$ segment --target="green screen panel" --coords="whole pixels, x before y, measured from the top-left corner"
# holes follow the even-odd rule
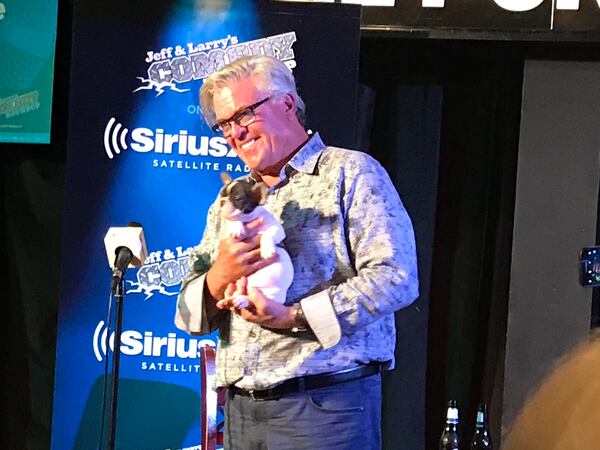
[[[0,142],[37,143],[50,143],[50,136],[54,60],[56,37],[58,0],[0,0]]]

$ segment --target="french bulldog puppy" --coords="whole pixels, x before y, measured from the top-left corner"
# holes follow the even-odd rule
[[[224,222],[221,231],[221,237],[231,237],[243,240],[246,236],[246,224],[260,217],[262,221],[259,229],[260,241],[260,253],[262,258],[269,258],[277,253],[278,259],[273,263],[248,276],[246,287],[241,283],[236,283],[236,290],[232,296],[234,306],[239,309],[247,308],[250,302],[245,293],[246,289],[257,288],[269,299],[284,304],[286,299],[287,291],[293,280],[294,272],[290,257],[281,244],[285,237],[285,233],[281,224],[265,206],[267,193],[267,186],[263,183],[252,184],[243,180],[234,180],[225,171],[220,175],[224,185],[220,195],[220,215]]]

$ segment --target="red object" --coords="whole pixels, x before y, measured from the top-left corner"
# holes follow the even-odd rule
[[[218,411],[222,414],[226,396],[226,390],[222,389],[217,392],[213,389],[216,372],[215,366],[216,352],[214,348],[209,346],[205,346],[200,349],[201,361],[201,438],[203,450],[215,450],[217,445],[223,445],[223,421],[218,422]]]

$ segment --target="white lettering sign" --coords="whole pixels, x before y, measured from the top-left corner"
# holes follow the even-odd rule
[[[519,12],[523,12],[532,10],[544,3],[544,0],[487,0],[495,3],[502,8],[508,11]],[[364,6],[395,6],[395,0],[342,0],[341,3],[354,4],[360,4]],[[556,10],[579,10],[580,0],[556,0],[555,6]],[[445,8],[445,0],[421,0],[421,6],[425,8]],[[331,3],[333,0],[311,0],[313,1]],[[600,0],[596,0],[596,1],[600,8]],[[301,0],[286,0],[289,1],[303,1]],[[479,0],[482,2],[486,0]]]
[[[422,5],[423,7],[442,8],[445,6],[445,0],[422,0]]]
[[[543,3],[544,0],[494,0],[494,2],[504,9],[511,11],[518,12],[528,11],[534,9]]]

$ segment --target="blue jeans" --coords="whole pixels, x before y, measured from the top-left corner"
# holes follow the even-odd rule
[[[224,447],[228,450],[355,450],[381,450],[381,378],[378,374],[372,376],[331,386],[289,395],[275,400],[253,400],[249,397],[229,394],[225,408],[225,426]]]

